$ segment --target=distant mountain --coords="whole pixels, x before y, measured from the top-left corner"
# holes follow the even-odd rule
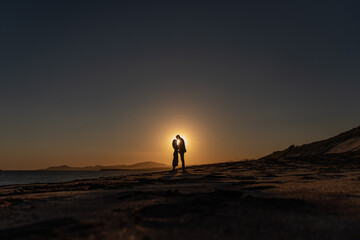
[[[288,148],[282,151],[278,151],[271,154],[263,158],[280,158],[293,157],[310,156],[319,155],[342,154],[350,154],[353,156],[360,156],[360,126],[358,127],[328,139],[299,146],[292,145]]]
[[[142,169],[140,170],[153,169],[166,169],[170,168],[170,166],[165,164],[153,162],[142,162],[138,163],[129,165],[120,165],[106,166],[98,165],[94,166],[78,167],[71,167],[66,165],[56,166],[49,167],[45,169],[41,169],[41,170],[52,171],[88,171],[109,170],[137,170]]]

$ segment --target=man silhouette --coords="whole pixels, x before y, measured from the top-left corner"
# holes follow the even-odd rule
[[[184,154],[186,151],[184,139],[179,136],[181,135],[177,135],[176,138],[179,142],[178,143],[178,147],[182,163],[182,170],[185,170],[185,165]]]

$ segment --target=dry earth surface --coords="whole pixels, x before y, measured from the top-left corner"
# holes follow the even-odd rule
[[[189,167],[186,172],[162,172],[60,183],[5,186],[0,187],[0,239],[165,239],[353,239],[360,239],[360,159],[324,156],[280,159],[265,159],[242,162],[235,162]]]

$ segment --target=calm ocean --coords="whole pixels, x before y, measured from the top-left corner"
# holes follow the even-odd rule
[[[8,171],[4,170],[0,172],[0,186],[18,184],[44,183],[51,183],[71,181],[73,180],[88,179],[101,177],[120,176],[141,173],[144,171]]]

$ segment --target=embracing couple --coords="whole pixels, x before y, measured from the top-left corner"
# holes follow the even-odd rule
[[[185,165],[184,154],[186,151],[184,139],[179,136],[181,135],[177,135],[176,137],[177,138],[172,141],[172,145],[174,149],[173,158],[173,164],[172,162],[173,167],[173,171],[175,171],[176,166],[178,166],[178,156],[180,152],[180,155],[182,163],[182,170],[185,171]]]

